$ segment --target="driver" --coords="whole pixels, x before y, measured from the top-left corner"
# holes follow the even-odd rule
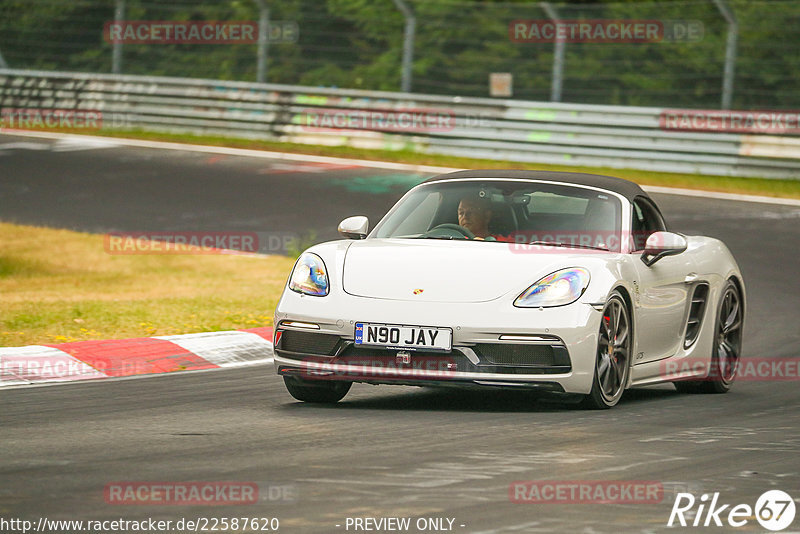
[[[488,226],[492,216],[491,203],[487,198],[476,196],[463,197],[459,204],[457,213],[459,225],[469,230],[478,238],[483,239],[490,236]]]

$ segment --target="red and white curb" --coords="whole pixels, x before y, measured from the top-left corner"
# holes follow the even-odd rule
[[[0,348],[0,387],[83,380],[136,376],[271,363],[273,359],[272,327],[250,329],[116,340],[92,340],[58,344]]]

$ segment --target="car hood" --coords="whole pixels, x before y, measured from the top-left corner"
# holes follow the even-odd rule
[[[352,295],[374,298],[423,302],[482,302],[497,299],[511,292],[520,293],[543,276],[561,268],[582,265],[587,251],[576,252],[572,249],[533,247],[508,243],[488,243],[468,241],[421,240],[411,239],[372,239],[352,243],[345,256],[343,278],[344,291]]]

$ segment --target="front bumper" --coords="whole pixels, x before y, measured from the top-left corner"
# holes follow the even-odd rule
[[[321,380],[341,380],[379,384],[435,385],[444,386],[488,386],[529,388],[568,393],[589,393],[592,383],[601,313],[585,303],[578,302],[558,308],[522,309],[497,301],[478,303],[418,303],[407,301],[390,301],[341,295],[337,298],[303,296],[287,290],[275,313],[275,363],[278,374]],[[453,330],[453,350],[447,353],[418,351],[405,355],[402,351],[354,346],[355,322],[369,322],[447,327]]]

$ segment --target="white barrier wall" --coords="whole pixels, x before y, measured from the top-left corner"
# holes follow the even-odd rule
[[[570,104],[319,88],[196,79],[13,70],[0,70],[0,117],[5,128],[42,126],[47,121],[94,131],[136,129],[218,135],[320,145],[413,150],[417,152],[540,163],[649,170],[671,172],[792,179],[800,178],[800,129],[797,115],[785,112],[732,112]]]

